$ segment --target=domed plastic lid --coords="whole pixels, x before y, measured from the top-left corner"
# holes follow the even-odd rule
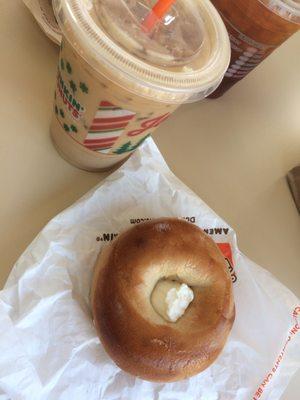
[[[149,3],[154,3],[149,1],[119,0],[98,0],[94,2],[94,8],[91,14],[96,23],[103,28],[112,40],[130,53],[151,64],[162,67],[187,65],[201,53],[202,46],[204,39],[207,34],[204,23],[195,6],[192,2],[178,2],[178,4],[172,6],[162,20],[154,21],[152,28],[146,23],[148,18],[153,13]]]
[[[260,0],[261,2],[271,10],[283,18],[287,20],[295,23],[300,24],[300,0]]]
[[[197,100],[212,92],[221,81],[228,66],[230,55],[230,47],[227,33],[223,23],[215,9],[208,0],[177,0],[164,16],[149,27],[147,21],[156,2],[155,0],[54,0],[53,4],[59,24],[66,38],[87,62],[94,68],[102,73],[104,64],[111,70],[117,72],[118,77],[116,83],[122,84],[132,91],[149,98],[157,98],[161,101],[180,103],[188,99]]]

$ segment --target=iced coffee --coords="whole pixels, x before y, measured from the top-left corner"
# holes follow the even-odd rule
[[[60,54],[51,131],[52,138],[58,150],[64,158],[79,167],[90,170],[99,170],[111,167],[125,159],[182,103],[201,99],[210,93],[218,86],[228,66],[230,55],[230,47],[227,33],[223,23],[215,9],[208,0],[178,0],[163,18],[157,22],[151,31],[144,29],[143,23],[156,1],[144,0],[54,0],[54,7],[58,21],[63,33],[63,39]]]
[[[223,81],[219,87],[210,97],[215,98],[220,96],[236,83],[243,78],[259,64],[279,46],[300,28],[300,2],[291,0],[212,0],[212,2],[218,10],[222,17],[228,31],[230,39],[232,52],[230,64]]]

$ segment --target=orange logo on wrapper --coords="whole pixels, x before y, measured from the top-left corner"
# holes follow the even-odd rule
[[[231,247],[229,243],[216,243],[219,248],[221,251],[228,265],[228,268],[231,275],[232,282],[234,283],[237,281],[237,277],[235,272],[234,269],[234,265],[233,260]]]

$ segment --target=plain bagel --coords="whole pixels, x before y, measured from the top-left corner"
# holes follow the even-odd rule
[[[224,346],[233,324],[235,313],[231,277],[223,256],[214,241],[195,225],[179,219],[169,218],[162,218],[134,226],[123,233],[101,252],[96,263],[91,294],[91,301],[94,323],[101,341],[106,351],[120,368],[134,375],[146,380],[161,382],[177,381],[194,375],[204,370],[218,357]],[[182,317],[175,322],[166,321],[154,308],[151,299],[152,293],[158,283],[163,281],[175,281],[186,284],[193,290],[194,298]]]

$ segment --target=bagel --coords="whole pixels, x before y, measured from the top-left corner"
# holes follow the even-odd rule
[[[170,382],[184,379],[199,373],[211,365],[222,351],[234,322],[235,312],[231,277],[222,254],[212,239],[196,226],[183,220],[172,218],[161,218],[137,225],[122,233],[101,252],[96,262],[91,292],[91,304],[94,323],[100,339],[106,351],[119,367],[129,373],[145,380],[160,382]],[[166,311],[166,293],[191,300],[184,312],[175,322]]]

